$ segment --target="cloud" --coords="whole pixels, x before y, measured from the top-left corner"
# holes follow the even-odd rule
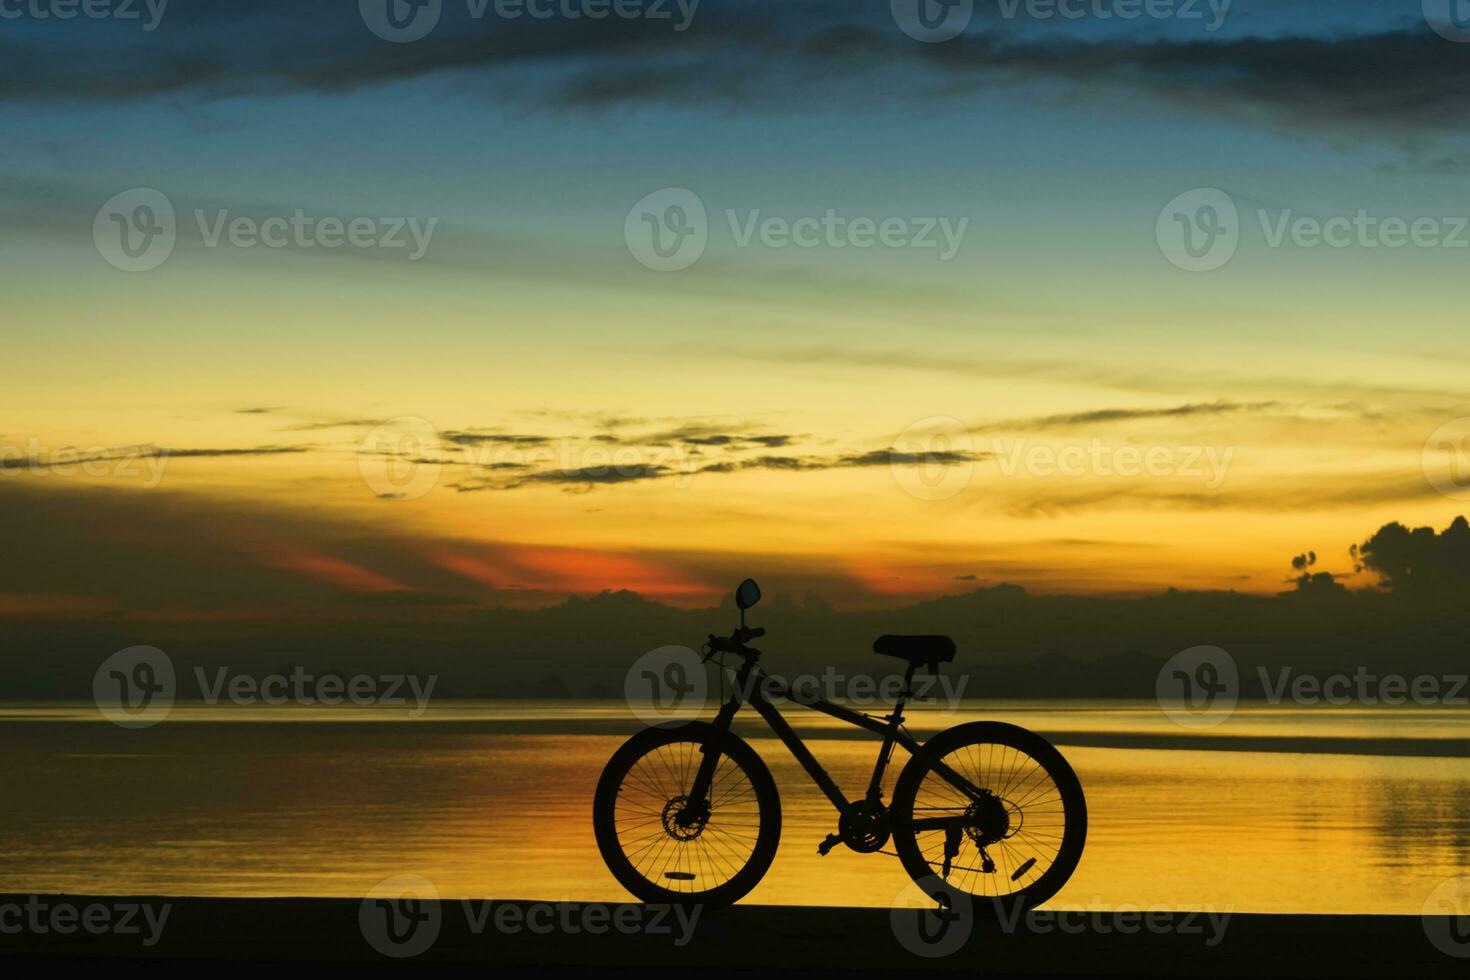
[[[901,370],[971,379],[994,378],[1010,382],[1022,377],[1109,388],[1134,395],[1143,394],[1174,398],[1201,390],[1229,393],[1258,402],[1283,390],[1323,400],[1324,404],[1349,414],[1382,400],[1400,403],[1395,409],[1415,418],[1452,417],[1470,410],[1464,390],[1339,373],[1314,376],[1254,373],[1258,365],[1246,362],[1234,365],[1213,362],[1208,369],[1190,370],[1174,358],[1166,371],[1151,363],[1140,364],[1136,358],[1017,357],[998,353],[979,353],[960,348],[930,354],[897,348],[815,346],[757,349],[708,345],[674,345],[669,352],[695,359],[717,358],[773,365],[787,370],[817,366],[866,369],[878,376]],[[1445,349],[1427,355],[1436,365],[1462,358],[1461,352]]]
[[[87,464],[147,459],[216,458],[269,456],[307,452],[308,447],[296,446],[266,446],[243,448],[167,448],[148,445],[85,450],[57,450],[45,457],[33,456],[9,456],[0,451],[0,469],[46,470]]]
[[[1375,138],[1457,133],[1470,118],[1470,61],[1423,23],[1387,30],[1366,26],[1380,20],[1364,16],[1358,33],[1254,35],[1111,31],[1103,21],[1068,24],[1063,31],[1029,20],[1029,31],[994,16],[987,3],[968,32],[943,44],[916,43],[896,28],[885,4],[732,2],[702,6],[685,30],[675,30],[676,18],[472,18],[461,5],[447,4],[436,30],[413,44],[384,44],[365,28],[349,5],[273,3],[204,3],[168,12],[167,30],[150,34],[148,44],[123,44],[102,32],[71,32],[67,45],[37,24],[13,23],[0,42],[0,99],[112,101],[159,99],[184,100],[345,93],[432,76],[519,69],[504,86],[524,85],[524,97],[579,111],[670,104],[706,110],[776,112],[823,105],[836,89],[856,82],[899,103],[958,96],[1008,83],[1058,84],[1088,98],[1140,94],[1189,109],[1292,130],[1303,127]]]
[[[1200,482],[1179,476],[1149,480],[1100,478],[1087,481],[1061,480],[1039,485],[1032,481],[1014,491],[1000,491],[1000,500],[988,496],[985,504],[1019,518],[1047,518],[1093,510],[1172,511],[1236,511],[1266,513],[1313,512],[1387,504],[1421,502],[1440,498],[1421,474],[1397,470],[1366,472],[1353,471],[1304,473],[1288,478],[1245,480],[1230,479],[1220,489],[1188,489],[1188,484]]]
[[[175,449],[164,448],[153,450],[144,454],[161,458],[198,458],[221,457],[262,456],[300,453],[307,451],[308,447],[296,446],[264,446],[247,448]]]
[[[729,448],[758,447],[769,449],[785,447],[803,437],[786,434],[731,433],[720,426],[698,425],[688,425],[675,430],[658,433],[629,441],[651,445],[662,445],[677,442],[692,446]]]
[[[1162,408],[1114,408],[1008,420],[974,427],[972,432],[1019,431],[1037,431],[1060,428],[1071,428],[1109,422],[1218,416],[1229,414],[1259,412],[1277,408],[1280,403],[1273,401],[1265,401],[1246,403],[1219,400],[1214,402],[1192,403]]]
[[[675,583],[697,580],[712,559],[641,551],[529,547],[509,542],[461,540],[375,521],[370,523],[300,506],[284,506],[171,489],[138,490],[65,481],[4,480],[0,482],[0,537],[20,560],[0,565],[0,614],[8,597],[54,597],[38,603],[37,614],[59,606],[58,619],[81,620],[65,614],[67,605],[100,609],[97,618],[202,620],[233,617],[267,623],[296,619],[339,620],[346,605],[381,599],[438,607],[524,599],[525,590],[597,591],[605,588],[646,587],[651,594],[679,591]],[[502,585],[446,567],[439,557],[446,552],[472,556],[503,571]],[[498,589],[514,589],[521,598],[511,599]],[[22,609],[37,604],[16,599]],[[96,649],[86,653],[95,666]]]
[[[1461,49],[1423,28],[1331,37],[1292,36],[1202,40],[1122,39],[1094,42],[1049,38],[1043,43],[1015,43],[993,35],[967,35],[948,44],[920,46],[917,57],[959,79],[1051,79],[1093,88],[1100,83],[1142,92],[1195,110],[1245,117],[1262,111],[1278,124],[1400,132],[1415,130],[1455,132],[1470,115],[1463,93],[1470,78],[1470,68]],[[836,57],[871,58],[871,39],[851,40]]]
[[[701,418],[681,421],[674,428],[661,428],[652,432],[624,434],[621,438],[630,444],[663,445],[674,443],[707,446],[724,446],[768,437],[758,435],[760,426],[753,422]],[[793,437],[775,437],[789,439]],[[739,431],[748,429],[752,432]]]
[[[125,44],[99,30],[68,48],[57,44],[54,33],[10,21],[0,44],[0,98],[120,102],[154,98],[203,100],[245,96],[276,97],[302,93],[339,94],[441,73],[468,72],[526,63],[594,62],[620,56],[632,65],[661,45],[688,51],[706,43],[758,44],[766,30],[759,17],[727,17],[719,31],[675,31],[672,20],[645,17],[563,18],[472,16],[464,5],[445,3],[439,24],[427,37],[410,44],[387,44],[369,32],[352,3],[315,4],[206,2],[170,9],[164,28],[149,34],[147,44]],[[700,28],[717,18],[703,11],[693,27]]]
[[[1446,42],[1422,23],[1412,28],[1353,34],[1209,37],[1133,33],[1089,39],[1077,33],[1048,32],[1042,39],[1006,29],[973,30],[943,44],[913,44],[886,25],[849,15],[836,19],[807,18],[785,22],[779,38],[714,51],[696,73],[646,62],[601,68],[563,86],[556,104],[579,109],[654,102],[707,106],[716,100],[725,108],[786,111],[818,101],[834,81],[864,79],[868,88],[895,102],[960,98],[1005,84],[1060,85],[1072,96],[1099,101],[1138,94],[1187,109],[1274,128],[1407,140],[1419,134],[1456,135],[1470,117],[1470,103],[1462,97],[1470,79],[1470,66],[1459,47]]]
[[[440,433],[440,437],[446,441],[459,445],[473,446],[478,445],[511,445],[515,446],[532,445],[543,445],[551,442],[550,438],[542,435],[508,434],[495,432],[450,430]]]
[[[978,462],[993,458],[994,454],[988,452],[952,451],[906,452],[890,449],[877,449],[836,455],[783,456],[765,455],[738,461],[724,461],[699,468],[699,473],[728,473],[746,470],[803,471],[876,467],[898,465],[949,465]]]
[[[591,486],[596,485],[609,485],[636,482],[672,475],[675,471],[662,465],[639,464],[583,467],[542,471],[525,477],[502,488],[509,489],[528,484],[555,484]]]
[[[727,459],[695,467],[677,467],[651,462],[613,464],[544,470],[500,482],[484,479],[463,481],[450,485],[459,492],[475,492],[487,490],[511,490],[538,485],[558,485],[587,488],[641,482],[679,476],[687,477],[697,474],[727,474],[746,471],[806,472],[902,465],[950,465],[976,462],[994,458],[994,453],[961,451],[906,452],[892,449],[877,449],[829,455],[783,455],[765,454],[739,459]]]
[[[409,587],[389,577],[358,564],[329,555],[302,549],[290,549],[268,558],[271,564],[350,591],[359,592],[410,592]]]
[[[336,419],[318,420],[300,423],[285,427],[278,431],[300,432],[329,430],[339,428],[374,428],[385,424],[391,420],[360,418],[358,419]]]

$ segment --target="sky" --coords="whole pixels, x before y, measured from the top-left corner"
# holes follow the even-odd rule
[[[103,3],[72,19],[52,0],[0,1],[0,334],[11,370],[0,393],[0,525],[20,548],[0,572],[0,616],[269,617],[285,602],[321,610],[360,602],[516,604],[624,587],[678,605],[710,604],[744,576],[846,606],[880,605],[1009,582],[1040,592],[1144,594],[1170,587],[1271,593],[1287,587],[1291,556],[1306,550],[1357,586],[1347,549],[1389,521],[1445,526],[1465,508],[1470,428],[1461,284],[1470,249],[1466,116],[1470,36],[1434,4],[1383,2],[962,2],[924,27],[910,3],[715,0],[599,5],[597,1],[406,4],[377,2]]]

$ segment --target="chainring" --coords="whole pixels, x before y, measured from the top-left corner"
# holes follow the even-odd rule
[[[891,835],[888,810],[879,801],[869,805],[866,801],[852,801],[839,817],[838,832],[844,844],[858,853],[873,853],[882,849],[888,842]]]

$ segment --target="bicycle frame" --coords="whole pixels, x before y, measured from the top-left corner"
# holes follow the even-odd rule
[[[729,732],[735,716],[743,704],[743,693],[839,813],[848,810],[853,804],[766,695],[764,688],[780,682],[758,671],[755,657],[747,657],[736,677],[731,698],[721,708],[715,720],[716,737],[702,748],[704,755],[688,799],[695,801],[707,800],[720,754],[717,748]],[[912,680],[917,665],[911,663],[906,671],[903,688],[890,714],[878,718],[820,698],[802,699],[779,685],[771,693],[874,733],[883,740],[862,804],[869,805],[880,803],[882,781],[895,745],[903,747],[910,755],[927,759],[934,771],[973,801],[989,793],[975,786],[938,759],[928,755],[923,745],[901,728],[904,704],[913,696]],[[951,816],[905,821],[915,829],[939,829],[959,826],[964,818]]]

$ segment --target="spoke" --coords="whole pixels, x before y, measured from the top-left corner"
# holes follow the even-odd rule
[[[665,811],[675,799],[688,795],[703,759],[702,743],[691,738],[657,745],[629,764],[623,775],[613,815],[620,848],[638,874],[653,884],[682,894],[704,892],[734,879],[749,862],[759,842],[762,819],[761,799],[748,772],[728,755],[719,759],[708,795],[710,810],[703,825],[691,825],[688,835],[666,823]],[[692,879],[665,877],[669,872],[693,875]]]
[[[1009,822],[1008,835],[986,846],[997,870],[988,874],[982,872],[983,857],[969,827],[961,840],[959,852],[951,859],[951,882],[962,889],[981,896],[1005,897],[1025,890],[1055,863],[1066,837],[1067,805],[1054,776],[1041,761],[1019,747],[1000,742],[981,741],[957,746],[937,761],[978,789],[988,790],[1005,810]],[[962,816],[969,812],[974,802],[931,766],[922,778],[914,801],[913,816],[916,821]],[[910,834],[922,858],[937,873],[943,868],[947,829],[943,827],[919,828],[909,827],[896,832]],[[1025,866],[1016,882],[1010,878]]]

